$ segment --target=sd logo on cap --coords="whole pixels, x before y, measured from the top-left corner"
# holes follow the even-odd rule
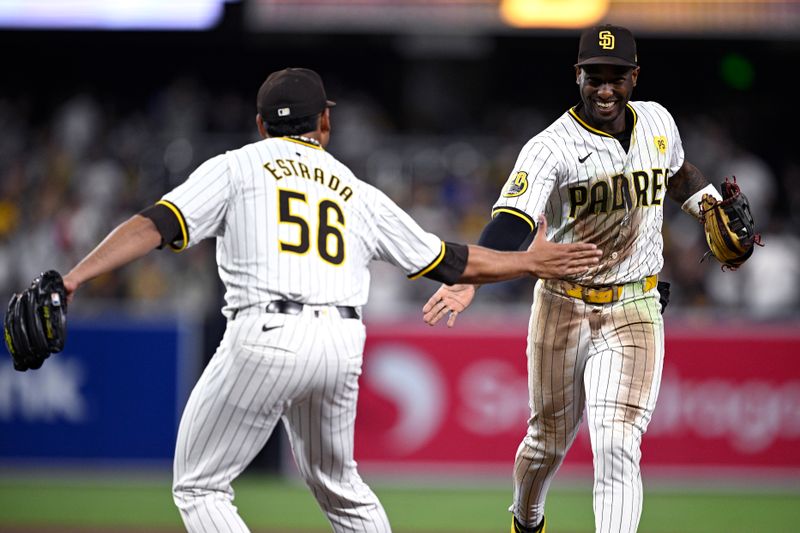
[[[605,64],[625,66],[633,68],[638,67],[638,60],[635,40],[633,34],[626,28],[607,24],[590,28],[584,31],[580,39],[577,67],[595,64]]]

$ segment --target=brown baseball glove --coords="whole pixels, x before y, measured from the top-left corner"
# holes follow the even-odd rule
[[[704,195],[700,203],[701,220],[704,225],[705,236],[710,250],[704,257],[712,255],[722,264],[722,268],[737,269],[752,255],[755,245],[762,245],[760,234],[755,232],[755,225],[750,209],[749,201],[741,191],[734,176],[731,182],[727,177],[721,185],[721,193],[724,200],[720,201],[708,194]]]

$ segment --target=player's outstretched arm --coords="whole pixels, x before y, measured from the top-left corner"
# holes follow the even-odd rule
[[[467,265],[457,284],[450,286],[444,285],[432,295],[423,307],[423,320],[430,325],[434,325],[448,314],[447,326],[452,327],[455,323],[456,317],[470,305],[478,287],[474,284],[502,281],[526,275],[533,275],[541,279],[560,278],[580,273],[597,264],[603,252],[592,243],[557,244],[546,240],[547,224],[545,218],[541,215],[538,221],[539,231],[526,252],[501,252],[475,245],[469,245],[469,253]]]
[[[153,221],[140,215],[135,215],[111,231],[103,241],[73,268],[64,278],[64,283],[69,301],[80,285],[100,275],[110,272],[143,256],[160,245],[162,238]]]
[[[542,279],[559,278],[578,274],[597,264],[602,253],[594,243],[576,243],[566,244],[554,243],[546,239],[547,223],[541,214],[538,218],[538,232],[526,252],[500,252],[476,245],[469,245],[469,256],[465,270],[457,281],[461,283],[487,283],[503,281],[527,275],[532,275]]]

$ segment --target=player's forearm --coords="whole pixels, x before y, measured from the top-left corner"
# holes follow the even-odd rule
[[[667,190],[667,195],[673,200],[682,205],[688,199],[697,192],[709,185],[709,181],[705,177],[694,165],[685,160],[680,169],[669,179]]]
[[[114,229],[107,237],[66,275],[65,279],[78,286],[98,276],[112,271],[146,254],[161,244],[161,236],[151,220],[139,215],[135,215]]]
[[[702,218],[699,205],[704,195],[708,194],[715,198],[721,200],[722,198],[719,192],[705,177],[696,167],[684,160],[684,163],[677,173],[670,178],[667,193],[670,197],[681,205],[682,210],[688,213],[698,219]]]
[[[464,283],[479,284],[504,281],[530,274],[530,263],[525,261],[525,252],[499,252],[476,245],[469,245],[468,261],[465,269],[457,283]]]

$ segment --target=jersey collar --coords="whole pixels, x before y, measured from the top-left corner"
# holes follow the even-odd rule
[[[312,148],[320,150],[324,150],[319,142],[314,139],[308,137],[300,136],[282,136],[281,139],[303,145]]]
[[[611,138],[616,138],[612,135],[592,127],[579,117],[577,110],[582,104],[579,104],[569,109],[569,114],[575,120],[584,128],[592,133]],[[632,117],[631,135],[636,126],[638,117],[630,103],[626,103],[626,115],[629,110]],[[629,124],[628,116],[626,116],[626,126]]]

